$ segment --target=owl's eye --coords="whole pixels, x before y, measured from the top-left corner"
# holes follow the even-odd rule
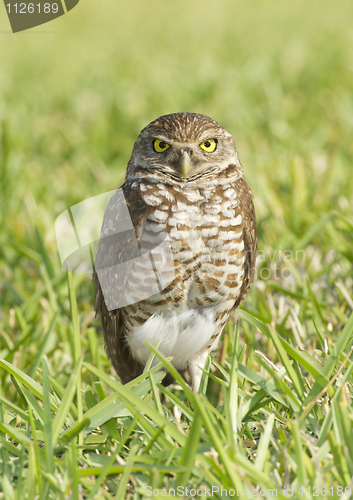
[[[218,140],[216,139],[209,139],[200,144],[200,147],[204,150],[208,152],[214,152],[216,149]]]
[[[165,151],[171,146],[164,141],[157,139],[155,139],[153,143],[153,146],[155,151],[160,153]]]

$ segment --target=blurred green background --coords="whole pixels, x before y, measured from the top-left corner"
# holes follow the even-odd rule
[[[353,37],[351,26],[353,6],[349,1],[341,1],[339,9],[333,3],[320,1],[287,3],[276,0],[269,5],[259,1],[241,2],[150,2],[136,1],[128,5],[122,2],[81,0],[77,7],[65,16],[32,30],[12,35],[3,7],[0,28],[0,202],[1,301],[8,306],[21,303],[38,285],[36,268],[26,254],[29,248],[40,252],[43,247],[54,274],[60,272],[54,229],[55,218],[69,206],[91,196],[119,187],[135,140],[141,128],[161,114],[180,111],[200,112],[212,116],[233,134],[247,180],[253,189],[258,219],[259,249],[270,254],[277,249],[305,249],[313,242],[324,254],[335,248],[350,261],[352,257],[351,232],[344,223],[341,230],[333,223],[320,227],[320,220],[333,209],[350,218],[353,211],[352,140],[353,116]],[[85,298],[92,303],[92,288]]]
[[[0,63],[1,177],[1,212],[3,225],[20,225],[23,231],[34,219],[34,205],[40,213],[36,223],[43,225],[46,234],[52,233],[54,219],[69,204],[119,186],[134,142],[141,128],[161,114],[185,110],[209,114],[233,134],[247,178],[254,191],[260,220],[275,216],[281,223],[288,217],[296,218],[291,202],[308,211],[336,207],[352,213],[352,191],[353,61],[352,2],[343,0],[337,5],[329,1],[293,2],[274,1],[269,4],[259,1],[179,2],[134,2],[82,0],[70,13],[52,22],[16,35],[4,33],[9,27],[5,7],[1,6]],[[302,231],[304,221],[298,221],[297,230]]]
[[[82,0],[72,11],[56,20],[26,32],[11,34],[4,6],[0,21],[0,257],[2,317],[7,317],[9,307],[21,304],[37,287],[40,276],[31,250],[42,253],[51,277],[61,272],[53,227],[56,217],[72,204],[120,186],[133,144],[141,128],[161,114],[182,111],[192,111],[210,115],[233,134],[247,180],[253,189],[258,219],[259,249],[269,256],[279,249],[304,249],[311,258],[316,247],[324,255],[335,249],[344,274],[353,255],[351,227],[329,211],[335,210],[345,217],[351,217],[353,211],[352,140],[353,116],[353,60],[352,3],[344,0],[338,6],[327,1],[295,2],[272,1],[270,5],[260,1],[188,2],[184,0],[172,3],[137,0],[128,5],[123,2]],[[87,308],[93,299],[93,288],[86,292]],[[314,271],[320,273],[323,267],[316,258]]]

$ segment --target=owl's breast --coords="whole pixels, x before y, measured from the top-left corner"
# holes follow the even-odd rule
[[[239,294],[244,274],[244,260],[243,221],[238,205],[236,190],[228,183],[208,189],[183,189],[177,186],[172,188],[159,183],[152,193],[149,187],[143,189],[142,196],[147,206],[148,214],[146,220],[146,226],[140,242],[142,246],[151,244],[156,235],[166,235],[173,255],[174,279],[159,295],[156,303],[168,302],[169,307],[179,307],[186,304],[189,308],[215,305],[230,301],[235,302]]]

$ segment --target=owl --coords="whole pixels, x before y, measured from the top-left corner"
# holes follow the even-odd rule
[[[135,143],[127,169],[125,183],[112,197],[105,211],[95,263],[95,312],[101,318],[107,354],[122,382],[126,383],[141,374],[151,353],[144,341],[154,344],[160,339],[159,350],[166,356],[172,356],[172,364],[184,377],[194,391],[198,392],[203,368],[208,355],[216,346],[232,311],[238,307],[253,282],[257,247],[256,222],[252,193],[245,179],[232,136],[214,120],[204,115],[184,112],[161,116],[143,129]],[[168,372],[163,381],[164,386],[170,384],[173,379]],[[157,285],[154,274],[158,274]]]

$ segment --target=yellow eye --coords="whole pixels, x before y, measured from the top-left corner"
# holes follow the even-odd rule
[[[208,152],[214,152],[216,149],[218,140],[216,139],[209,139],[200,144],[200,147],[204,150]]]
[[[155,139],[153,143],[154,150],[157,152],[163,152],[167,150],[170,146],[164,141],[157,139]]]

